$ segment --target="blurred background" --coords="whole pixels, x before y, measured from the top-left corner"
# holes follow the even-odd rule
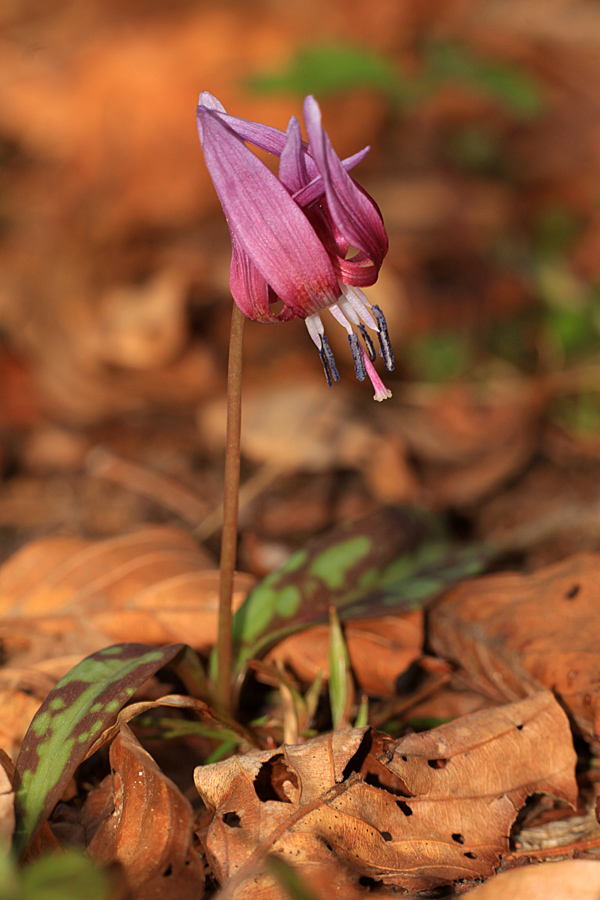
[[[262,575],[311,534],[384,503],[416,503],[440,510],[464,536],[501,536],[518,529],[524,547],[536,542],[531,564],[600,545],[600,4],[582,0],[309,0],[291,6],[282,0],[85,0],[4,0],[0,19],[0,557],[37,535],[65,532],[107,537],[152,521],[179,524],[216,548],[222,462],[225,371],[231,301],[228,290],[229,235],[201,155],[194,115],[199,91],[211,90],[232,114],[284,128],[306,93],[316,94],[332,144],[343,158],[370,144],[371,152],[354,174],[381,206],[391,246],[378,283],[368,293],[385,311],[397,360],[392,401],[374,405],[369,386],[356,384],[343,330],[328,327],[342,379],[328,391],[317,355],[301,320],[281,326],[247,325],[241,567]]]

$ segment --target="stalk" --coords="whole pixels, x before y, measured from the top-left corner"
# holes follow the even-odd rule
[[[232,599],[237,546],[237,534],[240,468],[241,399],[242,349],[243,340],[244,315],[234,302],[232,314],[229,349],[227,395],[227,427],[224,481],[223,520],[221,548],[217,651],[218,655],[216,696],[218,709],[225,715],[231,715],[232,631]]]

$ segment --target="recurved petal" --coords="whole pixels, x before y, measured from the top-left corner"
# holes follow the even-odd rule
[[[379,269],[388,249],[388,239],[379,210],[370,196],[357,185],[347,173],[343,165],[333,149],[327,135],[322,126],[320,109],[314,97],[309,96],[305,98],[303,109],[309,143],[310,152],[324,181],[327,204],[334,223],[351,245],[364,252]]]
[[[243,249],[239,247],[232,235],[232,255],[230,271],[230,288],[234,300],[246,317],[254,321],[262,323],[282,323],[294,318],[294,312],[285,306],[279,314],[274,314],[271,309],[270,298],[276,299],[264,278],[258,271]]]
[[[227,219],[231,234],[250,258],[259,272],[285,304],[299,317],[305,317],[335,302],[339,294],[336,275],[326,252],[305,215],[273,173],[247,148],[242,140],[222,119],[220,113],[201,106],[198,110],[202,146],[206,164]]]
[[[286,142],[286,134],[282,131],[273,127],[228,115],[221,103],[210,92],[204,91],[200,95],[197,111],[197,121],[200,140],[203,141],[201,110],[210,110],[218,114],[219,119],[230,127],[243,140],[248,142],[276,156],[280,156]]]

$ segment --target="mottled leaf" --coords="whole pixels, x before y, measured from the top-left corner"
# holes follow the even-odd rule
[[[186,645],[174,644],[159,649],[143,644],[129,643],[112,645],[89,656],[67,673],[47,696],[28,729],[16,764],[15,785],[15,805],[16,817],[15,850],[21,854],[50,813],[79,764],[86,758],[87,752],[104,728],[112,722],[120,710],[140,686],[161,668],[181,655]]]
[[[483,547],[458,551],[444,540],[439,523],[434,517],[415,509],[389,507],[352,523],[347,523],[312,541],[291,557],[283,567],[270,575],[250,593],[234,617],[233,630],[234,650],[238,666],[287,635],[311,624],[327,620],[330,606],[334,606],[342,619],[374,616],[416,608],[448,586],[467,576],[480,572],[492,551]]]

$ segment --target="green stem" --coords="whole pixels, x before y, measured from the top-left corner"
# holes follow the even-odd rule
[[[221,548],[218,629],[217,705],[221,713],[231,715],[232,631],[232,601],[237,543],[237,530],[240,466],[241,398],[242,347],[245,316],[234,302],[232,315],[229,350],[227,397],[227,432],[224,483],[223,522]]]

